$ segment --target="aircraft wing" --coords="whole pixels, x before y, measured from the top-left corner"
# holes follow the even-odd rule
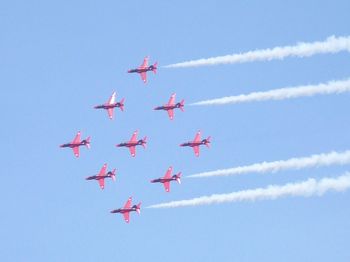
[[[140,66],[139,68],[142,69],[146,68],[147,66],[148,68],[148,64],[149,56],[146,56],[143,61],[143,62]]]
[[[72,144],[76,144],[80,143],[81,137],[81,132],[79,131],[76,135],[73,141],[72,140]]]
[[[74,147],[72,148],[73,152],[76,157],[79,157],[79,146]]]
[[[137,140],[138,131],[135,131],[132,136],[129,142],[136,142]]]
[[[124,219],[126,223],[129,223],[130,219],[129,221],[130,213],[128,212],[124,213],[123,212]]]
[[[143,82],[146,83],[147,81],[147,73],[145,72],[141,72],[140,75]]]
[[[193,149],[196,156],[198,157],[200,152],[199,147],[200,146],[194,146]]]
[[[107,166],[106,162],[101,169],[98,175],[99,176],[104,176],[106,172]]]
[[[175,100],[176,94],[174,94],[176,93],[172,94],[168,102],[168,106],[173,106],[175,104]]]
[[[104,189],[105,182],[104,184],[104,179],[99,179],[99,181],[98,179],[99,185],[101,189]]]
[[[135,146],[131,146],[130,148],[129,146],[129,150],[130,152],[132,157],[135,157],[136,153],[136,147]]]
[[[110,104],[108,105],[113,104],[114,104],[116,99],[116,92],[113,92],[113,93],[107,102],[107,104]]]
[[[108,108],[107,110],[109,118],[112,119],[113,119],[114,113],[114,108]]]
[[[162,178],[167,179],[171,177],[172,170],[172,167],[169,167],[167,171],[166,172],[165,176]]]
[[[125,202],[124,208],[127,209],[131,208],[132,198],[133,197],[129,197],[129,198],[126,203]]]
[[[193,141],[194,142],[200,142],[201,140],[201,133],[202,132],[198,131]]]
[[[172,109],[168,109],[170,110],[167,110],[168,115],[171,120],[173,120],[174,116],[174,110]]]
[[[170,190],[170,182],[164,182],[163,184],[166,192],[169,192]]]

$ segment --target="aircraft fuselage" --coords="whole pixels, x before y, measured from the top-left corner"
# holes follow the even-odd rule
[[[188,143],[184,143],[179,146],[184,146],[182,147],[187,146],[192,147],[199,146],[205,143],[199,142],[186,142]]]
[[[116,103],[110,104],[106,104],[100,105],[93,107],[96,109],[109,109],[119,107],[123,106],[122,105],[122,104],[118,102]]]
[[[178,103],[177,104],[169,106],[167,105],[163,106],[159,106],[153,109],[156,110],[171,110],[176,108],[180,108],[182,106],[180,105],[182,104]]]
[[[151,183],[164,183],[172,181],[176,181],[176,177],[172,177],[170,178],[160,178],[152,180],[151,179]]]
[[[132,69],[128,70],[128,73],[142,73],[150,71],[154,71],[152,70],[156,69],[156,66],[155,68],[152,64],[151,66],[149,66],[145,68],[140,68]]]
[[[67,143],[59,146],[63,148],[68,147],[73,148],[85,145],[88,143],[86,142],[88,141],[84,140],[79,143]]]
[[[102,179],[109,178],[112,176],[108,174],[106,175],[102,175],[104,176],[97,175],[91,176],[86,178],[86,180],[100,180]]]
[[[133,211],[136,211],[136,207],[131,207],[133,208],[122,208],[116,209],[111,211],[111,213],[123,213],[121,214],[131,212]]]
[[[142,145],[143,144],[143,140],[139,140],[136,142],[129,142],[121,143],[116,146],[120,147],[131,147],[139,145]]]
[[[203,141],[197,142],[187,142],[180,145],[181,146],[186,146],[193,147],[203,145],[205,145],[210,142],[206,139],[201,140]]]

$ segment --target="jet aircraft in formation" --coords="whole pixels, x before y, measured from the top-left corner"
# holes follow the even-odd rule
[[[153,71],[156,75],[157,67],[157,62],[156,62],[152,65],[148,66],[149,56],[146,56],[144,59],[143,63],[137,68],[135,69],[131,69],[126,72],[131,73],[139,73],[143,82],[146,83],[147,81],[147,72],[149,71]]]
[[[177,174],[171,175],[172,171],[172,167],[169,167],[164,177],[159,178],[151,180],[150,182],[153,183],[163,183],[163,185],[165,189],[166,192],[170,192],[170,183],[171,181],[175,181],[181,184],[181,172],[180,172]]]
[[[193,148],[195,155],[198,157],[200,153],[199,146],[202,145],[206,145],[209,149],[210,145],[210,136],[207,138],[202,140],[201,137],[201,133],[202,132],[198,131],[193,141],[187,142],[179,145],[183,147],[184,147],[188,146]]]
[[[88,180],[97,180],[101,189],[103,190],[105,186],[105,181],[103,181],[107,178],[111,178],[114,182],[116,179],[116,174],[115,176],[116,169],[113,169],[113,170],[106,173],[107,168],[107,164],[105,163],[98,174],[96,175],[90,176],[85,179]]]
[[[67,147],[72,148],[73,152],[76,157],[79,157],[79,147],[81,146],[85,146],[88,148],[90,148],[90,136],[85,139],[81,141],[81,133],[79,130],[73,141],[72,142],[60,145],[61,148],[65,148]]]
[[[120,102],[116,102],[116,93],[114,91],[106,103],[94,106],[95,109],[102,109],[106,110],[110,119],[113,119],[114,115],[114,108],[118,107],[124,112],[124,97]],[[181,184],[181,172],[172,175],[173,168],[170,165],[164,176],[150,181],[152,183],[162,183],[166,192],[170,192],[170,182],[175,181]],[[174,117],[174,110],[177,108],[184,112],[184,99],[177,103],[175,101],[176,94],[174,92],[169,99],[168,103],[162,106],[155,107],[154,110],[166,110],[171,121]],[[107,172],[107,164],[105,163],[98,174],[86,178],[86,180],[97,180],[101,189],[103,190],[105,186],[105,179],[110,178],[114,181],[116,180],[116,169]],[[136,157],[136,146],[142,145],[145,149],[147,136],[139,140],[137,139],[138,131],[134,131],[130,140],[116,145],[118,147],[128,147],[132,157]],[[128,70],[128,73],[136,73],[140,74],[142,80],[145,84],[147,81],[147,72],[152,70],[155,74],[157,70],[157,62],[152,65],[148,65],[149,56],[146,56],[142,64],[137,68]],[[132,197],[129,197],[124,207],[110,211],[112,213],[121,213],[123,216],[127,224],[130,220],[130,212],[135,212],[140,213],[141,202],[136,205],[132,205]],[[75,156],[79,158],[79,146],[85,146],[90,149],[90,136],[83,140],[81,140],[81,132],[79,131],[72,142],[60,145],[63,148],[67,147],[72,148]],[[188,146],[193,148],[195,154],[198,158],[200,151],[200,146],[205,144],[208,148],[210,144],[210,135],[208,138],[201,140],[201,131],[198,131],[193,141],[191,141],[181,144],[182,147]]]
[[[124,219],[126,223],[129,223],[130,219],[130,212],[137,212],[139,215],[140,213],[141,202],[140,201],[137,205],[133,205],[132,207],[132,197],[129,197],[129,198],[125,204],[123,208],[121,208],[110,211],[110,213],[119,213],[123,214]]]
[[[107,110],[109,118],[112,119],[113,119],[114,113],[114,108],[118,107],[122,110],[120,111],[124,111],[124,103],[125,99],[123,98],[120,102],[116,102],[116,92],[113,92],[113,93],[109,99],[105,104],[95,106],[94,108],[97,109],[103,109]]]
[[[137,140],[138,131],[136,130],[133,134],[130,140],[131,141],[121,143],[116,145],[118,147],[128,147],[132,157],[135,157],[136,153],[136,146],[140,145],[146,148],[146,141],[147,137],[145,136],[143,139]]]
[[[170,98],[168,103],[166,105],[155,107],[154,110],[166,110],[171,121],[174,117],[174,109],[178,108],[182,111],[184,111],[184,100],[181,100],[181,102],[175,103],[175,101],[176,93],[172,94]]]

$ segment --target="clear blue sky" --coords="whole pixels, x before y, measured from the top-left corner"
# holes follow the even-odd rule
[[[126,74],[126,70],[140,64],[146,54],[163,65],[193,59],[292,44],[297,42],[322,40],[331,35],[350,35],[349,1],[193,1],[14,1],[0,2],[0,34],[1,138],[0,243],[0,261],[270,261],[349,261],[350,222],[349,193],[330,193],[320,198],[284,198],[279,200],[160,210],[143,209],[141,215],[131,214],[131,224],[125,224],[120,214],[112,215],[108,211],[122,206],[130,195],[145,206],[156,203],[189,198],[214,193],[221,193],[298,181],[311,177],[336,176],[346,171],[348,167],[336,167],[283,172],[263,175],[251,174],[238,177],[203,179],[183,179],[183,185],[172,184],[172,193],[166,194],[161,185],[148,183],[150,179],[162,176],[170,165],[185,175],[211,170],[325,152],[350,149],[349,94],[215,107],[186,107],[186,113],[176,111],[174,121],[169,121],[165,112],[153,112],[152,108],[167,101],[173,91],[187,102],[283,87],[324,82],[334,79],[344,79],[350,76],[350,54],[321,55],[303,59],[293,58],[277,61],[181,69],[159,69],[158,75],[149,74],[149,83],[145,86],[137,75]],[[107,99],[113,91],[117,92],[117,100],[126,97],[125,112],[116,111],[116,120],[110,121],[105,113],[91,108]],[[147,150],[138,147],[136,159],[131,158],[126,149],[115,148],[115,144],[127,140],[136,129],[150,138]],[[69,149],[60,149],[58,145],[72,140],[77,130],[92,137],[92,150],[81,149],[81,157],[77,160]],[[180,143],[193,138],[198,129],[213,139],[211,149],[202,148],[200,159],[195,158],[191,149],[178,147]],[[107,181],[104,192],[99,189],[97,182],[83,180],[87,176],[95,174],[106,161],[110,168],[117,168],[117,182]]]

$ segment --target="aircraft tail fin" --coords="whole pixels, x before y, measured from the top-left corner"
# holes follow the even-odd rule
[[[90,143],[91,137],[90,136],[86,138],[86,143],[85,145],[89,150],[91,146],[90,147]]]
[[[206,140],[205,146],[206,145],[209,149],[210,147],[210,142],[211,136],[209,136]]]
[[[116,174],[116,169],[113,169],[111,176],[111,179],[112,177],[113,181],[116,181],[116,176],[115,172]]]
[[[141,204],[141,202],[139,202],[136,206],[136,211],[139,215],[140,214]]]
[[[181,174],[183,173],[179,172],[180,173],[176,174],[176,181],[179,183],[177,184],[181,184]]]
[[[142,140],[142,145],[145,149],[146,147],[147,142],[146,139],[147,141],[147,136],[145,136]]]
[[[121,111],[124,111],[124,104],[125,98],[124,98],[118,103],[120,103],[120,107],[119,107]]]
[[[185,102],[183,98],[180,103],[180,110],[184,112],[184,102]]]
[[[157,67],[158,63],[156,61],[153,65],[153,69],[152,70],[154,73],[155,75],[157,71]]]

